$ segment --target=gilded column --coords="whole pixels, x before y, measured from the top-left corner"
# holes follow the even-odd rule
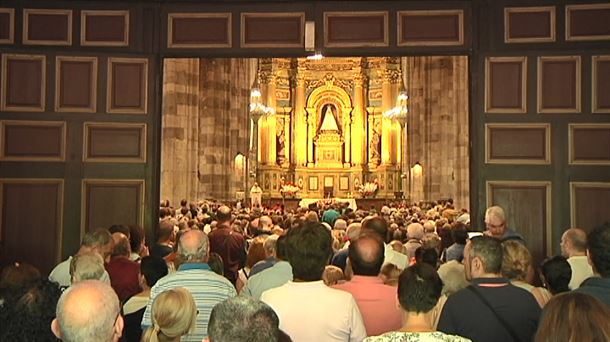
[[[345,119],[344,133],[345,139],[344,143],[345,163],[348,168],[351,164],[351,122],[350,113],[346,112],[342,114]]]
[[[308,113],[307,118],[307,161],[308,167],[312,167],[314,162],[313,149],[313,137],[315,132],[313,118],[311,113]]]
[[[381,145],[381,159],[382,165],[391,164],[390,152],[392,147],[391,144],[392,124],[391,120],[387,118],[382,114],[382,120]],[[382,113],[384,113],[392,108],[393,104],[392,97],[392,87],[390,73],[389,71],[385,70],[382,76]]]
[[[266,118],[267,123],[268,141],[268,165],[276,165],[277,150],[276,141],[277,115],[268,115]],[[276,80],[274,75],[271,76],[267,85],[266,99],[267,99],[266,103],[268,107],[275,109],[276,107],[276,97],[275,90]]]
[[[259,165],[268,165],[269,161],[268,154],[269,156],[269,137],[268,122],[264,116],[259,119],[258,132],[258,157]],[[263,104],[267,105],[266,101],[268,92],[269,71],[263,70],[259,70],[258,76],[260,83],[261,99],[263,99]]]
[[[354,76],[354,107],[352,117],[353,122],[351,131],[352,135],[352,139],[351,143],[352,147],[352,161],[355,166],[362,166],[365,162],[365,158],[364,151],[365,153],[366,125],[366,114],[364,98],[364,76],[360,67],[361,66],[355,67],[357,72]]]
[[[294,130],[293,151],[294,149],[293,160],[297,166],[302,166],[306,164],[307,160],[307,131],[305,105],[305,81],[304,68],[298,67],[297,69],[294,111],[294,120],[293,124]]]
[[[288,167],[290,163],[290,152],[292,148],[292,143],[289,138],[290,136],[290,117],[289,113],[284,114],[283,126],[284,124],[283,130],[284,138],[285,150],[284,150],[286,154],[284,160],[282,164],[283,167]]]

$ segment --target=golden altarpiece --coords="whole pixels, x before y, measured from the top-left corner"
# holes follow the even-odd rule
[[[402,127],[400,123],[382,115],[394,106],[397,96],[403,88],[403,79],[399,58],[323,58],[318,60],[303,58],[268,58],[259,60],[258,81],[263,101],[274,110],[274,114],[261,117],[258,122],[258,152],[255,175],[266,197],[279,198],[282,182],[292,182],[301,188],[297,197],[306,198],[336,197],[341,198],[360,198],[358,187],[365,182],[378,181],[377,198],[393,198],[402,191],[401,168],[401,147]]]

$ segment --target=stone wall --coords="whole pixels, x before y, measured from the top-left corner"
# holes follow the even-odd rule
[[[407,160],[412,167],[417,161],[422,165],[424,181],[424,199],[431,200],[450,197],[454,199],[457,208],[469,208],[469,158],[468,143],[469,139],[468,78],[468,56],[427,56],[425,57],[406,57],[402,59],[403,73],[410,103],[409,107]]]
[[[249,94],[256,68],[256,60],[248,59],[226,59],[166,59],[164,65],[162,161],[161,170],[162,177],[161,199],[169,199],[174,205],[183,198],[191,200],[210,198],[225,200],[235,198],[237,191],[244,191],[244,173],[235,171],[235,158],[238,154],[247,155],[249,145],[249,119],[247,113]]]

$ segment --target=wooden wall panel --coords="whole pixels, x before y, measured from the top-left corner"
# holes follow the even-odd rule
[[[46,66],[46,57],[43,55],[30,55],[2,54],[2,81],[0,110],[9,111],[35,111],[40,112],[45,110]]]
[[[588,231],[597,226],[606,222],[610,222],[610,195],[610,182],[570,182],[571,212],[571,222],[572,227],[578,227]]]
[[[107,95],[107,112],[113,113],[147,114],[148,69],[148,60],[140,58],[109,58],[108,62]]]
[[[56,67],[55,106],[55,110],[59,112],[96,112],[97,106],[97,81],[98,69],[96,57],[76,57],[58,56],[56,59]]]
[[[59,260],[61,247],[63,200],[63,180],[55,179],[0,179],[0,246],[0,268],[15,261],[30,263],[39,268],[43,275],[50,271]]]
[[[550,151],[550,124],[511,124],[491,123],[485,125],[486,155],[486,163],[515,164],[548,164],[551,162]]]
[[[485,104],[486,112],[491,113],[525,113],[527,110],[527,57],[490,57],[486,59],[485,76]]]
[[[241,25],[240,46],[244,48],[256,47],[277,48],[290,48],[288,47],[300,48],[304,47],[304,28],[305,14],[301,12],[293,13],[241,13]]]
[[[569,124],[569,141],[570,143],[569,158],[571,164],[610,164],[610,124]]]
[[[510,7],[504,9],[504,39],[506,43],[530,43],[551,42],[555,41],[555,6],[546,6],[544,7]]]
[[[420,10],[416,11],[398,11],[398,46],[452,46],[464,44],[464,15],[463,10]]]
[[[90,123],[86,122],[84,125],[84,153],[83,160],[89,162],[146,162],[146,124],[110,123]]]
[[[604,55],[602,56],[593,56],[592,61],[592,111],[595,113],[610,113],[610,55]]]
[[[572,5],[566,5],[566,41],[572,41],[595,40],[610,40],[610,8],[610,4],[606,3],[600,3],[596,4]]]
[[[10,8],[0,8],[0,44],[12,44],[14,41],[14,9]]]
[[[537,83],[538,113],[576,113],[581,111],[581,60],[580,56],[546,56],[538,58],[538,79]]]
[[[61,161],[65,160],[66,139],[66,122],[40,121],[21,121],[0,121],[0,160],[6,160],[39,161]]]
[[[231,13],[168,13],[168,38],[167,46],[170,48],[209,48],[232,47],[232,17]]]
[[[324,12],[324,47],[381,47],[389,45],[388,26],[388,11],[382,12]]]
[[[81,39],[80,44],[84,46],[129,46],[130,18],[130,11],[84,10],[81,13]]]
[[[534,265],[538,265],[547,256],[551,254],[552,248],[556,243],[552,241],[551,234],[552,225],[551,220],[551,183],[542,181],[538,182],[530,181],[487,181],[487,207],[494,205],[498,205],[505,209],[508,227],[515,230],[524,236],[527,245],[534,259]]]
[[[143,221],[144,189],[144,180],[114,180],[84,179],[82,186],[82,217],[81,234],[96,228],[108,228],[114,224],[122,224],[129,225],[133,224],[142,225]]]
[[[29,9],[24,9],[23,16],[23,44],[28,45],[72,45],[72,10]]]

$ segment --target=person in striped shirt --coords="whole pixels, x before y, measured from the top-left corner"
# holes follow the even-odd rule
[[[195,300],[198,312],[195,329],[193,333],[181,337],[183,342],[199,342],[208,336],[208,323],[212,309],[219,302],[237,295],[235,288],[227,279],[213,272],[207,264],[209,253],[209,241],[206,234],[198,230],[192,230],[184,233],[181,237],[178,244],[178,257],[182,262],[177,271],[160,279],[151,290],[151,296],[146,308],[142,321],[143,330],[151,325],[151,306],[156,296],[166,290],[179,287],[184,287],[190,292]]]

